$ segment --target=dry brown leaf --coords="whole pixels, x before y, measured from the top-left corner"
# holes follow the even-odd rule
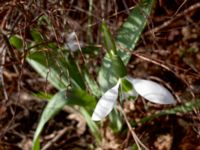
[[[82,116],[80,114],[76,113],[73,113],[69,115],[68,118],[68,119],[72,120],[76,120],[78,123],[76,127],[77,127],[77,133],[78,135],[82,135],[86,130],[86,122]]]

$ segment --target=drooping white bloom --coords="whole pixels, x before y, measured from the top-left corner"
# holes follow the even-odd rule
[[[129,81],[132,84],[133,88],[131,92],[129,90],[128,95],[133,96],[137,96],[137,94],[138,94],[151,102],[159,104],[174,104],[175,102],[174,98],[170,92],[165,88],[161,85],[155,82],[148,80],[141,79],[135,78],[129,76],[124,78]],[[118,95],[119,91],[119,87],[121,83],[121,79],[119,79],[116,85],[104,93],[104,94],[100,99],[97,104],[92,116],[92,120],[97,121],[99,121],[108,115],[112,110],[117,100]]]
[[[173,97],[169,91],[165,88],[159,84],[155,82],[148,80],[140,79],[136,79],[129,77],[125,78],[132,84],[136,92],[143,97],[151,102],[161,104],[171,104],[175,103],[175,101]]]
[[[84,46],[84,43],[80,41],[77,41],[76,35],[77,36],[75,32],[71,32],[68,36],[67,38],[67,42],[65,43],[65,47],[72,52],[76,52],[77,51]]]
[[[110,89],[106,92],[104,94],[100,99],[97,104],[94,112],[92,116],[92,120],[97,121],[101,120],[103,118],[109,114],[112,110],[116,102],[118,95],[119,87],[120,83],[120,79],[115,86]]]

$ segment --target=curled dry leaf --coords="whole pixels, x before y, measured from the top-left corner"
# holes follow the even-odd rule
[[[82,117],[81,115],[77,113],[72,113],[74,114],[70,114],[68,117],[68,119],[72,120],[76,120],[78,123],[76,127],[77,127],[77,133],[78,135],[82,135],[86,130],[86,122],[84,118],[83,119],[83,115]]]

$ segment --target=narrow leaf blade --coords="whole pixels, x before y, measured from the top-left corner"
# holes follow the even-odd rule
[[[101,136],[99,128],[95,122],[93,120],[92,122],[91,116],[86,110],[86,108],[85,110],[82,106],[80,110],[85,119],[87,123],[89,128],[90,128],[90,130],[96,139],[94,139],[98,142],[96,143],[100,143],[101,141]]]
[[[103,21],[102,26],[103,38],[106,48],[109,54],[111,52],[109,51],[114,51],[115,54],[116,52],[116,47],[114,39],[113,39],[110,31],[109,28],[108,28],[106,23],[104,22]]]
[[[33,145],[33,150],[38,150],[38,147],[40,147],[39,141],[39,137],[42,131],[44,126],[47,122],[48,121],[62,109],[66,104],[71,105],[78,105],[83,106],[87,109],[84,110],[91,110],[87,108],[93,108],[95,104],[95,98],[84,91],[80,89],[74,89],[72,90],[63,90],[54,95],[45,108],[42,114],[34,136]]]
[[[72,83],[74,87],[79,87],[77,88],[85,89],[85,84],[83,80],[83,78],[78,68],[78,66],[70,54],[68,58],[67,65],[68,71],[71,78]]]
[[[149,121],[152,121],[154,119],[164,115],[176,115],[178,113],[184,114],[190,112],[191,112],[195,109],[199,109],[200,107],[200,101],[199,99],[195,99],[197,100],[191,102],[187,102],[178,106],[177,106],[173,108],[160,111],[159,111],[156,113],[149,116],[147,116],[143,118],[136,122],[134,122],[131,124],[135,127],[138,124],[143,124]]]
[[[44,126],[49,119],[50,119],[57,113],[62,109],[67,102],[66,91],[64,90],[60,92],[55,95],[49,102],[45,108],[43,112],[37,128],[34,136],[33,145],[32,149],[35,150],[39,150],[37,149],[41,146],[39,146],[39,138],[40,134],[42,131]]]
[[[109,116],[110,126],[111,128],[114,133],[117,133],[121,131],[123,125],[123,121],[121,113],[118,111],[117,110],[115,107],[112,112],[111,112]]]

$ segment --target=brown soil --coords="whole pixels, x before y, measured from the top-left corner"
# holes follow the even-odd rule
[[[200,9],[200,2],[196,0],[191,1],[187,0],[159,0],[156,5],[147,25],[128,65],[128,70],[131,75],[137,77],[150,79],[161,83],[168,87],[176,97],[179,104],[195,100],[200,97]],[[36,2],[23,0],[10,0],[6,1],[0,1],[0,18],[1,32],[6,33],[13,33],[22,35],[26,42],[30,39],[29,29],[37,26],[36,18],[43,13],[47,13],[54,25],[55,33],[53,33],[44,26],[40,27],[41,32],[49,36],[49,39],[55,41],[59,44],[66,42],[66,34],[74,30],[76,31],[81,41],[89,43],[91,41],[98,45],[102,45],[100,28],[101,18],[105,18],[114,35],[129,14],[129,8],[133,7],[138,1],[123,0],[109,1],[104,0],[100,1],[94,0],[93,6],[92,35],[92,39],[86,38],[88,21],[89,16],[88,13],[89,6],[88,1],[79,0],[61,1],[56,0],[51,2],[46,0]],[[3,58],[4,40],[0,37],[0,55],[4,62],[2,75],[4,79],[4,85],[1,85],[2,89],[0,96],[0,150],[27,150],[31,149],[32,139],[41,113],[47,102],[33,95],[33,93],[44,92],[53,94],[57,91],[37,74],[27,63],[23,63],[24,59],[15,49],[13,52],[8,51],[6,56]],[[114,134],[106,123],[106,121],[101,130],[103,136],[104,135],[101,146],[94,147],[96,142],[85,123],[84,119],[78,114],[73,112],[67,107],[51,120],[48,123],[42,133],[41,141],[43,148],[50,150],[81,150],[85,149],[110,150],[129,150],[134,143],[133,139],[125,124],[123,131],[118,134]],[[195,109],[193,112],[159,117],[151,121],[136,127],[135,132],[144,144],[151,150],[200,150],[200,117],[199,110]],[[124,103],[124,109],[130,121],[134,118],[136,120],[169,107],[155,105],[148,103],[140,97],[135,103],[128,101]],[[104,51],[92,61],[100,67]]]

